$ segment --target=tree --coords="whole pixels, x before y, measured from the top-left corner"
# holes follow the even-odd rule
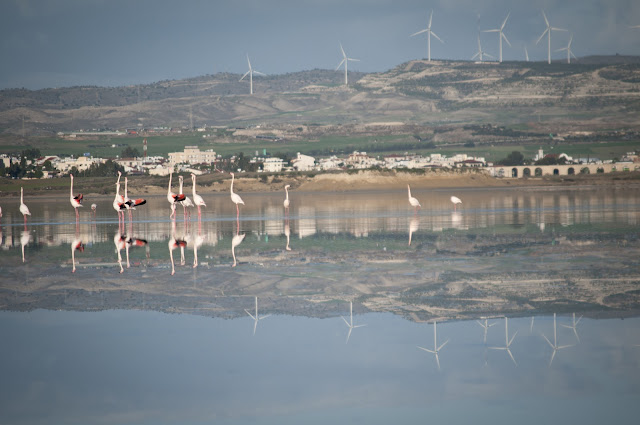
[[[121,158],[135,158],[140,157],[140,152],[136,149],[138,148],[132,148],[131,146],[127,146],[121,153]]]
[[[524,163],[524,156],[521,152],[517,151],[513,151],[505,158],[497,162],[498,165],[513,166],[523,165]]]

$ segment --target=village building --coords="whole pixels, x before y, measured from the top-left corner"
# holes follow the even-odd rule
[[[202,152],[197,146],[185,146],[184,151],[182,152],[175,152],[169,153],[169,162],[171,166],[175,166],[177,164],[211,164],[216,161],[217,157],[216,153],[211,149]]]

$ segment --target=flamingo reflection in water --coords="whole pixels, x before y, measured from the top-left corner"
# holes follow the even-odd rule
[[[122,261],[121,250],[125,248],[126,242],[126,237],[121,233],[119,232],[115,234],[113,239],[115,247],[117,254],[118,263],[120,268],[120,273],[124,273],[124,269],[122,265]]]
[[[25,229],[25,230],[22,231],[20,239],[22,255],[22,261],[24,264],[25,260],[25,248],[31,241],[31,235],[29,231]]]
[[[172,230],[171,235],[168,242],[168,246],[170,255],[171,267],[171,275],[175,275],[175,266],[173,254],[173,250],[178,247],[182,248],[181,249],[182,255],[182,259],[184,259],[184,249],[187,245],[187,242],[185,240],[176,238],[176,235],[175,220],[172,225]]]
[[[77,232],[75,237],[71,244],[72,268],[72,273],[75,273],[76,271],[75,251],[77,250],[84,253],[84,249],[85,245],[83,244],[81,239],[79,238]]]
[[[412,242],[412,234],[418,230],[419,228],[419,220],[417,216],[415,216],[411,218],[409,225],[409,238],[408,245],[410,246]]]

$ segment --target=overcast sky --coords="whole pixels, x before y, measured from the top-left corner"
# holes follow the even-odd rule
[[[0,6],[0,88],[23,87],[32,89],[78,85],[118,86],[226,72],[243,73],[247,70],[246,53],[250,56],[254,69],[271,75],[318,68],[334,70],[342,58],[339,47],[341,41],[349,56],[361,60],[350,64],[350,69],[369,72],[385,71],[407,60],[427,57],[426,34],[408,37],[427,26],[430,10],[434,10],[432,29],[445,43],[432,39],[432,59],[468,60],[477,51],[477,31],[498,28],[508,13],[512,13],[503,31],[513,46],[504,45],[503,60],[523,60],[525,45],[532,60],[546,60],[546,40],[534,44],[545,28],[542,10],[546,12],[552,26],[566,28],[569,32],[553,32],[552,50],[567,46],[570,32],[574,34],[572,49],[577,57],[596,54],[623,54],[640,55],[640,29],[629,28],[640,23],[640,1],[632,0],[368,0],[2,0]],[[498,34],[481,32],[482,47],[489,55],[498,56]],[[553,58],[567,57],[565,52],[552,52]]]

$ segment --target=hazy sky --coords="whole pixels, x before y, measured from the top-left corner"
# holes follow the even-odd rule
[[[432,39],[432,59],[470,59],[476,51],[478,30],[497,28],[510,11],[510,17],[504,31],[513,47],[504,44],[503,60],[523,60],[525,45],[532,60],[546,60],[546,41],[534,44],[545,28],[541,10],[545,10],[553,26],[567,29],[574,34],[572,49],[576,56],[618,53],[640,55],[640,30],[628,27],[640,24],[640,2],[636,0],[440,0],[151,0],[2,0],[0,6],[0,88],[24,87],[33,89],[77,85],[123,85],[189,77],[224,72],[244,73],[247,69],[246,54],[250,55],[253,68],[268,74],[279,74],[317,68],[334,69],[341,60],[340,41],[349,55],[362,61],[350,63],[350,69],[370,72],[387,70],[405,61],[426,57],[426,34],[409,38],[411,34],[426,27],[430,11],[434,11],[432,29],[445,43]],[[498,37],[496,33],[481,33],[483,49],[497,57]],[[566,46],[570,33],[553,32],[552,50]],[[563,58],[567,53],[554,51],[553,58]]]

